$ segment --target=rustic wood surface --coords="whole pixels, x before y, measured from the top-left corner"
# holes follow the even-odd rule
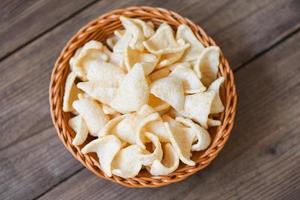
[[[78,0],[74,1],[70,0],[64,0],[64,4],[59,0],[42,0],[38,1],[26,0],[2,0],[0,3],[1,12],[0,19],[1,26],[0,35],[0,41],[1,45],[0,54],[0,58],[6,57],[8,56],[22,47],[41,36],[55,27],[61,24],[70,18],[74,16],[93,2],[92,0]]]
[[[268,0],[238,1],[208,0],[198,1],[194,0],[176,1],[135,1],[131,0],[117,1],[106,0],[98,1],[52,1],[48,0],[32,1],[11,1],[5,0],[0,2],[0,140],[0,199],[210,199],[300,199],[300,106],[300,42],[300,0]],[[239,100],[236,124],[231,137],[222,152],[208,168],[182,182],[158,189],[128,189],[98,178],[84,168],[67,151],[57,137],[50,118],[48,99],[48,87],[52,68],[56,58],[66,42],[84,24],[102,14],[113,9],[133,5],[145,5],[162,7],[173,10],[201,25],[220,45],[235,72]]]

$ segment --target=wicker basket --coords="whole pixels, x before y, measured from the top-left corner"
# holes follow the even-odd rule
[[[72,115],[62,112],[62,102],[66,78],[69,72],[69,60],[74,54],[76,50],[90,40],[95,39],[99,41],[104,41],[108,36],[112,35],[113,31],[122,27],[119,18],[120,15],[131,17],[139,18],[144,20],[151,21],[157,26],[162,22],[166,22],[171,25],[174,29],[181,24],[187,24],[192,29],[196,36],[205,46],[216,45],[214,41],[198,26],[189,20],[174,12],[162,8],[144,7],[130,7],[128,8],[115,10],[103,15],[87,24],[74,36],[70,40],[66,45],[56,62],[52,73],[50,85],[50,106],[52,119],[59,137],[65,146],[73,155],[77,159],[87,168],[98,176],[112,181],[128,187],[158,187],[180,181],[206,167],[218,154],[225,144],[230,134],[234,121],[236,109],[237,98],[233,74],[228,63],[223,54],[220,59],[219,74],[225,77],[225,81],[221,89],[221,97],[225,106],[225,110],[220,116],[220,120],[222,121],[222,125],[215,129],[211,130],[212,142],[209,148],[201,152],[193,152],[193,160],[197,163],[193,167],[181,164],[176,171],[166,176],[151,176],[146,170],[142,170],[139,175],[134,178],[125,179],[117,176],[108,177],[98,168],[99,164],[96,156],[92,154],[86,155],[82,154],[80,150],[82,146],[78,147],[71,144],[75,134],[68,125],[68,121]]]

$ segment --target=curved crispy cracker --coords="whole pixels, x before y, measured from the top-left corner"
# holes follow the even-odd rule
[[[63,103],[63,111],[66,112],[73,112],[74,110],[73,106],[72,108],[72,103],[76,100],[78,95],[80,92],[80,90],[76,87],[75,82],[76,78],[76,74],[72,72],[68,75],[68,76],[66,80],[64,92]]]
[[[215,46],[209,46],[202,51],[197,60],[195,65],[193,67],[195,71],[199,78],[201,78],[201,82],[206,86],[208,87],[217,77],[219,61],[220,51],[219,47]]]
[[[195,36],[193,32],[187,25],[183,24],[177,28],[176,39],[183,39],[183,40],[191,45],[189,49],[188,48],[183,56],[182,61],[189,61],[196,60],[200,53],[204,50],[204,46],[202,44]]]
[[[116,95],[110,104],[111,107],[117,111],[121,113],[126,113],[136,111],[148,102],[149,94],[149,87],[146,79],[144,73],[143,66],[139,64],[136,64],[129,72],[120,84]]]
[[[205,92],[202,92],[191,95],[187,95],[185,99],[184,112],[183,114],[199,123],[201,126],[207,129],[207,125],[208,115],[210,114],[211,108],[212,103],[215,96],[215,92],[213,91],[209,91]]]
[[[154,35],[144,42],[143,43],[147,50],[152,53],[155,54],[162,55],[160,54],[175,53],[180,52],[185,49],[186,49],[190,46],[189,44],[179,45],[175,39],[174,34],[172,29],[168,24],[164,23],[159,26]]]
[[[163,155],[164,153],[163,159],[162,161],[156,160],[155,160],[151,166],[150,171],[149,169],[150,174],[157,176],[160,175],[167,175],[171,173],[177,169],[179,165],[179,158],[174,148],[170,143],[165,143],[167,144],[163,145]]]
[[[200,151],[205,149],[209,146],[211,142],[211,138],[209,132],[192,121],[192,120],[180,117],[177,117],[176,120],[180,122],[186,126],[192,128],[190,129],[194,132],[197,142],[198,143],[193,144],[192,147],[192,151]]]
[[[163,78],[156,81],[151,84],[150,89],[151,87],[150,92],[154,95],[167,103],[177,110],[179,111],[183,110],[184,104],[184,95],[183,82],[179,79],[172,77],[168,76],[168,77]]]
[[[108,116],[104,114],[102,109],[101,108],[94,100],[87,98],[83,98],[73,102],[73,107],[83,118],[88,128],[90,134],[94,136],[97,136],[97,134],[101,129],[108,121],[109,120]]]
[[[131,145],[121,150],[116,156],[112,163],[112,173],[115,175],[125,178],[132,178],[136,176],[138,174],[142,167],[142,163],[139,157],[141,150],[139,146],[137,145]]]
[[[136,63],[140,63],[143,67],[144,71],[146,75],[150,74],[155,68],[157,63],[159,59],[159,56],[147,53],[132,49],[129,47],[128,47],[124,55],[125,59],[125,65],[128,72]]]
[[[182,126],[181,128],[175,120],[172,120],[168,122],[164,122],[167,131],[169,135],[170,141],[175,150],[179,157],[182,162],[190,166],[194,166],[195,162],[190,159],[191,155],[191,147],[193,142],[194,136],[190,131],[186,131]]]
[[[83,144],[88,136],[88,129],[83,119],[80,115],[79,115],[70,119],[68,123],[71,128],[73,129],[76,134],[72,142],[73,145],[79,145]]]
[[[190,94],[195,93],[202,92],[206,90],[206,88],[201,82],[197,76],[192,69],[185,67],[179,66],[170,73],[170,76],[177,78],[183,81],[183,85],[185,92],[185,93]]]
[[[220,77],[217,79],[209,86],[208,90],[210,91],[214,91],[216,94],[212,103],[211,112],[211,114],[216,114],[224,111],[224,106],[221,100],[219,93],[220,88],[225,79],[223,78],[225,77]]]
[[[115,157],[120,150],[122,145],[121,142],[116,136],[112,135],[106,135],[108,136],[101,137],[88,143],[81,151],[84,154],[92,152],[96,152],[99,159],[100,168],[107,176],[111,177],[112,175],[111,168],[112,170],[112,163]]]

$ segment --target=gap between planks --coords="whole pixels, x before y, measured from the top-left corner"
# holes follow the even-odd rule
[[[43,131],[52,127],[54,128],[53,124],[50,125],[43,128],[33,132],[28,136],[24,138],[23,139],[18,141],[18,140],[12,143],[7,146],[4,147],[0,149],[0,152],[5,151],[5,150],[10,148],[15,145],[26,140],[30,138],[34,135],[38,135],[38,134],[43,132]]]
[[[233,73],[235,73],[244,67],[248,65],[252,62],[258,58],[262,56],[266,53],[290,38],[294,35],[298,33],[300,30],[300,24],[298,24],[294,29],[290,31],[283,34],[281,38],[279,36],[279,39],[272,44],[271,45],[260,52],[259,52],[249,59],[247,60],[236,68],[234,70],[233,68]]]
[[[24,43],[16,47],[16,48],[5,54],[0,58],[0,62],[1,62],[14,54],[20,50],[21,50],[32,43],[36,40],[43,36],[44,35],[48,32],[49,32],[53,29],[54,29],[59,26],[71,19],[75,16],[80,13],[86,9],[90,7],[94,4],[98,2],[98,0],[95,0],[90,3],[84,6],[67,17],[56,23],[40,33],[31,39]]]
[[[54,189],[55,188],[61,184],[65,182],[70,178],[79,173],[85,169],[86,168],[82,166],[82,167],[75,171],[71,174],[63,179],[59,182],[55,184],[45,191],[34,198],[32,199],[35,200],[41,198],[43,196]]]

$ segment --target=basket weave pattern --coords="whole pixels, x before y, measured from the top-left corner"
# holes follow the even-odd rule
[[[80,147],[72,145],[72,140],[74,137],[74,133],[68,125],[68,121],[72,115],[62,112],[62,102],[66,78],[69,72],[69,60],[74,54],[76,50],[90,40],[94,39],[103,42],[108,36],[112,35],[114,30],[122,28],[119,17],[124,16],[150,21],[157,25],[163,22],[170,24],[174,29],[181,24],[186,24],[191,28],[198,39],[206,46],[216,45],[214,41],[197,25],[176,13],[162,8],[144,7],[130,7],[128,8],[115,10],[99,17],[80,29],[78,33],[69,40],[56,62],[52,73],[49,91],[50,99],[50,108],[53,122],[57,131],[59,137],[65,146],[72,154],[79,161],[87,168],[98,176],[112,181],[128,187],[158,187],[180,181],[209,165],[209,164],[218,154],[225,144],[231,132],[233,126],[236,110],[237,98],[233,74],[228,63],[223,54],[221,54],[219,69],[219,76],[226,77],[220,92],[226,110],[221,114],[220,118],[222,125],[217,128],[211,133],[212,137],[212,142],[209,148],[201,152],[193,152],[193,159],[197,165],[193,167],[181,164],[179,168],[174,172],[166,176],[152,176],[147,172],[142,172],[134,178],[125,179],[117,176],[108,177],[98,168],[99,164],[95,156],[81,154]]]

